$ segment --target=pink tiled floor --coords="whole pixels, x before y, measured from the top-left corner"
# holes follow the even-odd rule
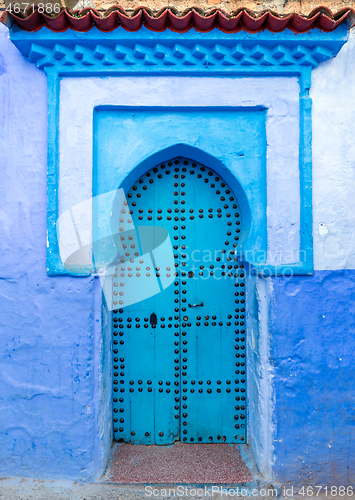
[[[118,446],[114,454],[109,475],[111,482],[128,484],[133,483],[170,484],[174,483],[193,484],[221,484],[244,483],[252,480],[251,475],[240,454],[237,445],[221,444],[187,444],[178,442],[171,446],[151,446],[124,444]]]

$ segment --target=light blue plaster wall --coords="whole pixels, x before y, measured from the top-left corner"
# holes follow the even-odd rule
[[[271,338],[271,361],[274,371],[274,389],[275,405],[273,415],[275,433],[273,444],[273,474],[276,480],[282,482],[290,481],[292,485],[299,487],[303,485],[352,486],[355,478],[355,413],[354,406],[355,392],[354,388],[355,370],[354,354],[355,350],[355,270],[339,270],[335,271],[316,271],[312,277],[301,276],[289,279],[271,278],[273,285],[273,297],[271,303],[270,328]]]
[[[98,278],[95,279],[96,291],[96,305],[95,310],[97,314],[102,314],[102,323],[97,325],[97,340],[100,347],[99,353],[97,353],[98,363],[98,373],[99,377],[96,379],[97,391],[100,400],[100,404],[98,408],[98,433],[96,437],[98,444],[98,452],[96,455],[98,461],[96,469],[97,476],[103,471],[108,461],[110,456],[113,437],[112,412],[112,348],[112,320],[111,310],[109,311],[103,297],[101,286]]]
[[[56,477],[78,479],[93,478],[102,461],[95,415],[99,399],[94,384],[95,372],[94,345],[93,280],[89,278],[78,279],[67,277],[51,278],[46,275],[46,211],[47,121],[46,76],[22,56],[9,40],[7,28],[0,24],[0,121],[2,129],[1,141],[0,198],[0,324],[1,338],[0,361],[0,476],[24,476],[44,478]]]
[[[138,108],[99,107],[94,110],[93,131],[94,129],[93,182],[94,196],[122,187],[127,193],[133,183],[148,169],[177,155],[183,155],[206,164],[220,173],[233,190],[237,198],[243,217],[244,231],[240,243],[240,251],[250,239],[252,243],[254,261],[259,255],[258,251],[266,249],[266,111],[260,107],[243,110],[231,108],[222,110],[211,108],[196,109],[184,108],[177,109],[167,108]],[[117,232],[118,220],[112,222],[112,235]],[[250,206],[254,207],[251,221]],[[96,222],[93,218],[94,231]]]

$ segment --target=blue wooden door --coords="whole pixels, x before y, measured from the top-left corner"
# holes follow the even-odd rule
[[[141,177],[132,187],[127,196],[129,212],[136,229],[140,226],[162,227],[168,231],[173,248],[174,260],[171,266],[147,265],[140,245],[135,243],[135,236],[125,232],[120,236],[126,253],[117,266],[113,285],[115,290],[121,285],[121,307],[113,311],[114,434],[116,439],[139,444],[168,444],[178,440],[190,443],[242,443],[246,441],[246,407],[245,304],[244,269],[235,256],[241,231],[241,213],[235,195],[220,175],[208,167],[186,158],[179,157],[155,167]],[[139,287],[151,288],[151,296],[136,303],[124,306],[125,294],[137,293],[137,275]],[[171,286],[157,290],[156,282],[173,276],[174,280]]]

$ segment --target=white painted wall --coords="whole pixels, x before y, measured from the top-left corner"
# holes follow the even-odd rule
[[[64,78],[61,82],[60,107],[60,168],[59,191],[59,212],[62,213],[70,207],[91,197],[92,187],[93,109],[99,105],[139,106],[204,107],[213,106],[224,107],[245,107],[262,106],[267,109],[266,133],[267,137],[267,220],[268,260],[271,264],[284,263],[292,263],[298,260],[300,219],[299,172],[299,87],[297,78],[222,78],[164,77],[116,77],[103,78],[94,77],[90,78]],[[145,140],[137,129],[137,144]],[[184,142],[182,135],[177,142]]]
[[[313,101],[313,199],[314,235],[314,259],[315,269],[320,270],[355,269],[355,106],[355,37],[353,32],[337,57],[321,65],[313,71],[312,76],[311,96]]]

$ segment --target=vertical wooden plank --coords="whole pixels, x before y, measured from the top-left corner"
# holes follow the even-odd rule
[[[178,438],[179,424],[174,406],[175,372],[174,368],[176,332],[175,305],[174,286],[167,286],[172,282],[175,269],[168,250],[170,250],[169,234],[174,231],[173,207],[174,187],[173,168],[159,165],[142,176],[132,187],[127,196],[134,230],[122,233],[121,240],[124,246],[123,250],[125,262],[120,262],[117,283],[124,303],[122,317],[126,340],[121,349],[126,364],[124,376],[120,381],[125,391],[124,411],[127,416],[123,433],[118,432],[116,437],[138,444],[166,444],[171,443]],[[159,251],[160,246],[165,240],[163,251]],[[156,324],[151,324],[154,316]]]
[[[182,372],[186,396],[185,406],[182,410],[186,416],[181,439],[186,442],[242,442],[239,437],[235,438],[235,355],[234,344],[235,286],[235,271],[234,250],[236,219],[235,199],[231,190],[218,173],[198,163],[190,175],[186,197],[193,201],[193,219],[191,216],[187,225],[188,256],[186,274],[191,270],[195,276],[186,279],[186,295],[191,306],[188,310],[188,321],[182,323],[182,333],[186,332],[188,347],[186,370]]]

